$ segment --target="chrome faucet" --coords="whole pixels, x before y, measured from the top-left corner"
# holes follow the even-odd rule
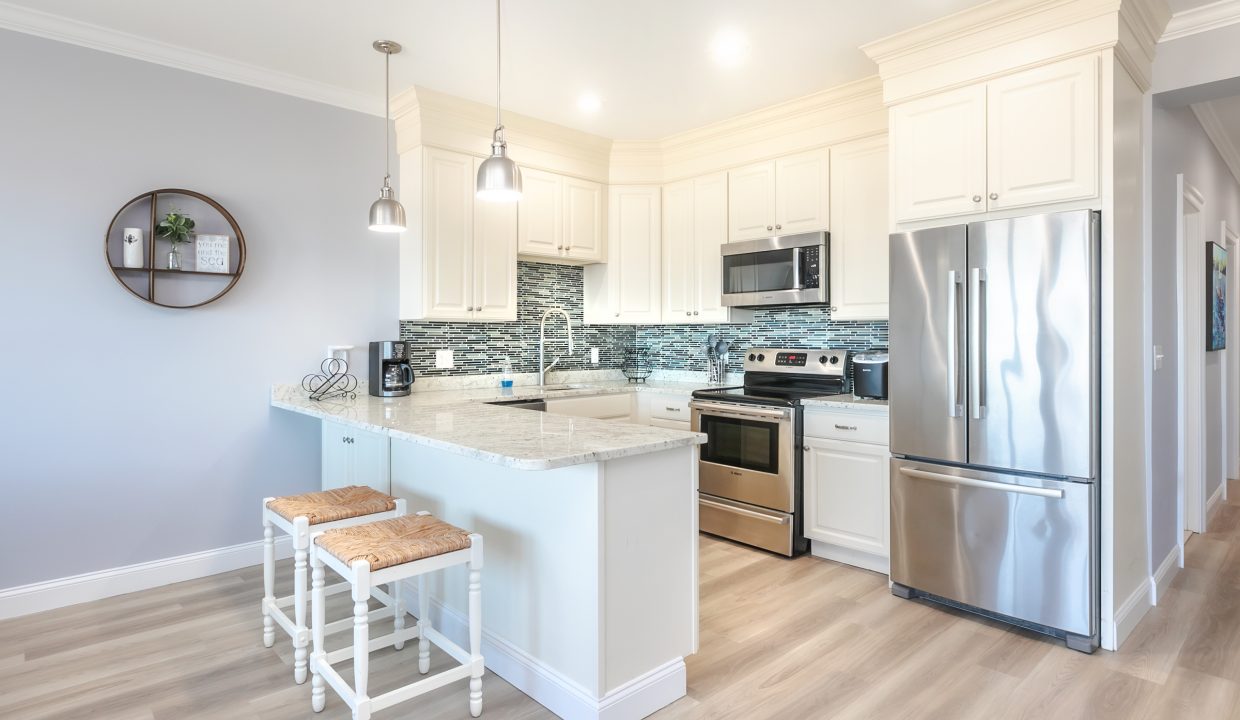
[[[545,385],[545,374],[559,363],[562,357],[558,357],[549,365],[544,365],[545,359],[545,328],[547,319],[552,315],[557,313],[563,316],[566,322],[566,329],[568,340],[568,354],[573,353],[574,348],[573,341],[571,319],[567,312],[560,308],[548,308],[542,316],[540,323],[539,352],[539,386]]]

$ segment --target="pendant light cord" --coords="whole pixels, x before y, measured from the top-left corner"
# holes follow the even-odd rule
[[[496,18],[497,40],[497,48],[496,59],[497,73],[496,77],[497,83],[496,119],[497,133],[502,129],[501,114],[501,105],[502,51],[502,36],[501,15],[500,10],[501,0],[496,0]]]
[[[385,57],[385,169],[385,178],[384,185],[388,186],[390,179],[390,64],[391,50],[389,49],[384,51]]]

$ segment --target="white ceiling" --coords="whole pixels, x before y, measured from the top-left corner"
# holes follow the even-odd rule
[[[504,108],[617,139],[655,139],[874,74],[876,67],[857,49],[862,44],[977,4],[979,0],[510,0],[504,4]],[[405,45],[405,52],[392,58],[393,87],[396,92],[415,84],[483,102],[494,102],[494,2],[485,0],[16,0],[6,3],[91,24],[291,76],[373,99],[382,95],[382,58],[369,47],[374,39],[392,39]],[[737,68],[718,67],[707,49],[714,34],[725,26],[740,29],[750,37],[749,59]],[[592,116],[577,109],[578,96],[588,90],[602,97],[602,108]]]

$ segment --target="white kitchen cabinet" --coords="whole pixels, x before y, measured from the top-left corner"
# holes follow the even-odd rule
[[[894,106],[890,112],[890,130],[892,159],[894,218],[900,222],[985,211],[986,188],[986,90],[984,85],[977,85],[935,95]]]
[[[728,173],[729,242],[781,235],[827,230],[830,224],[829,203],[830,150],[824,148],[738,168]]]
[[[1023,71],[983,83],[898,104],[890,111],[894,221],[905,222],[1094,198],[1099,193],[1099,56],[1087,55]]]
[[[637,402],[637,421],[643,424],[689,430],[691,411],[689,405],[692,396],[686,394],[643,391],[636,394]]]
[[[995,210],[1090,198],[1098,194],[1098,138],[1100,130],[1098,112],[1098,58],[1093,54],[1029,70],[994,80],[987,84],[988,210]]]
[[[727,242],[728,204],[728,175],[723,172],[666,185],[663,194],[663,298],[662,319],[663,323],[711,323],[744,322],[752,319],[752,310],[726,308],[721,301],[722,245]]]
[[[512,203],[486,203],[475,199],[475,176],[480,160],[469,155],[421,146],[401,155],[402,199],[409,216],[409,227],[400,240],[400,318],[405,319],[484,321],[511,321],[516,319],[516,212]]]
[[[625,392],[601,395],[546,399],[546,412],[553,414],[609,420],[629,421],[633,415],[633,393]]]
[[[386,435],[363,430],[338,422],[323,420],[321,424],[321,485],[323,490],[356,485],[364,485],[384,493],[390,493],[390,441]]]
[[[846,143],[832,148],[831,181],[830,300],[833,320],[884,320],[888,319],[889,271],[888,141],[886,135]]]
[[[604,189],[602,184],[533,169],[522,169],[523,193],[518,205],[518,253],[532,260],[573,264],[597,263],[605,260],[605,226]]]
[[[661,314],[661,189],[657,186],[612,186],[609,191],[607,257],[606,264],[587,266],[584,276],[586,321],[590,323],[652,324],[659,322]]]

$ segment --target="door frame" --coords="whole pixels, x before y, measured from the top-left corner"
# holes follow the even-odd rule
[[[1240,428],[1240,349],[1229,347],[1224,350],[1223,396],[1226,404],[1223,414],[1223,461],[1224,475],[1222,489],[1222,500],[1228,500],[1228,479],[1240,477],[1240,433],[1235,432]],[[1240,275],[1229,268],[1228,281],[1228,304],[1227,331],[1229,338],[1235,338],[1240,323],[1233,309],[1240,300]],[[1240,233],[1223,220],[1220,224],[1220,243],[1228,250],[1229,258],[1240,249]]]
[[[1204,329],[1204,317],[1190,318],[1190,307],[1197,308],[1190,293],[1204,290],[1193,278],[1200,278],[1203,262],[1192,268],[1188,267],[1187,255],[1190,250],[1187,235],[1187,217],[1197,215],[1198,236],[1192,240],[1202,245],[1200,250],[1205,251],[1200,222],[1204,213],[1205,199],[1198,189],[1186,181],[1183,174],[1177,174],[1176,222],[1177,306],[1177,391],[1178,395],[1177,440],[1177,540],[1180,567],[1184,566],[1185,531],[1203,532],[1205,520],[1204,405],[1204,350],[1201,343],[1189,346],[1189,321],[1196,322]],[[1187,453],[1190,436],[1195,439],[1195,456]]]

